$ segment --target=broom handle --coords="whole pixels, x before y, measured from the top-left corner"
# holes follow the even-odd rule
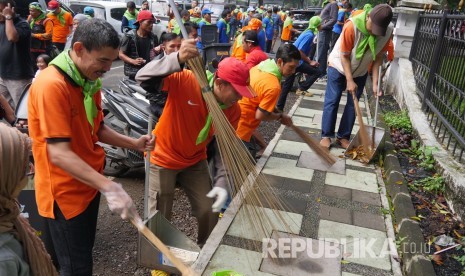
[[[376,127],[377,123],[377,119],[379,103],[379,98],[378,94],[381,88],[381,80],[382,66],[380,65],[378,72],[378,91],[376,95],[376,102],[374,118],[373,127]]]
[[[149,214],[148,207],[148,201],[149,187],[150,167],[150,160],[151,152],[147,151],[145,162],[145,173],[144,194],[144,220],[148,219]],[[148,120],[148,134],[152,139],[153,120],[153,116],[154,115],[150,114]]]
[[[145,237],[155,246],[168,258],[181,273],[183,275],[194,276],[198,274],[193,271],[190,267],[188,267],[183,263],[175,256],[171,252],[162,241],[155,236],[149,229],[148,227],[144,225],[141,219],[131,218],[131,223],[138,229],[141,234]]]
[[[360,109],[358,100],[355,94],[356,92],[352,93],[352,99],[353,97],[354,106],[356,110],[356,114],[359,126],[359,130],[361,139],[365,153],[368,154],[370,152],[368,143],[370,143],[368,136],[368,135],[364,126],[361,109]]]
[[[328,152],[322,148],[321,147],[318,142],[317,142],[304,131],[300,128],[292,124],[290,127],[298,134],[313,151],[321,157],[327,162],[331,165],[332,165],[336,162],[336,158],[333,156]]]
[[[173,12],[176,20],[180,28],[182,35],[184,39],[188,39],[188,34],[185,28],[184,24],[177,8],[176,9],[175,1],[173,0],[168,0],[171,7],[172,7],[171,9]]]

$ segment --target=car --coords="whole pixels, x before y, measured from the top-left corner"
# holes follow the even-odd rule
[[[289,14],[294,15],[293,24],[293,28],[301,32],[305,31],[308,27],[308,23],[311,17],[312,17],[321,13],[322,8],[313,7],[315,8],[310,8],[303,10],[291,10]],[[292,42],[296,40],[299,35],[300,34],[293,33],[291,40]]]
[[[77,1],[71,0],[69,3],[69,7],[76,13],[83,13],[84,8],[88,6],[93,8],[95,13],[95,18],[99,18],[105,20],[112,25],[117,32],[122,36],[121,29],[121,24],[122,18],[124,14],[127,9],[125,2],[96,1]],[[160,24],[160,20],[156,19],[152,32],[159,38],[160,38],[162,34],[166,32],[166,26]]]

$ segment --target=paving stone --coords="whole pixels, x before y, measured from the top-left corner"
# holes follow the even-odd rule
[[[226,245],[220,245],[214,254],[207,268],[202,275],[209,276],[216,271],[229,270],[233,270],[237,272],[242,275],[272,276],[274,274],[265,273],[259,271],[261,260],[262,252],[255,252],[239,248]]]
[[[298,141],[302,142],[302,138],[296,133],[290,129],[288,128],[286,128],[283,133],[281,137],[280,136],[281,140]]]
[[[352,190],[347,188],[336,187],[336,186],[325,185],[324,187],[323,194],[324,195],[328,197],[343,199],[347,200],[351,200],[352,195],[351,197]]]
[[[316,87],[316,83],[312,85],[313,86],[306,91],[308,91],[314,94],[313,98],[314,97],[322,97],[324,98],[325,91],[326,87],[324,86],[322,86]]]
[[[322,113],[322,111],[305,108],[298,107],[294,113],[293,116],[294,116],[312,117],[316,115],[314,114],[318,114]]]
[[[378,186],[377,181],[376,174],[372,173],[363,172],[347,169],[346,170],[346,175],[342,175],[331,173],[327,173],[325,183],[329,185],[346,188],[369,192],[374,193],[378,193]]]
[[[318,238],[327,238],[336,239],[345,245],[344,248],[344,252],[345,260],[356,263],[385,270],[391,270],[390,255],[385,251],[389,251],[386,233],[381,231],[335,222],[325,220],[321,220],[319,224],[318,234]],[[368,249],[370,249],[374,253],[373,257]]]
[[[292,118],[294,125],[301,127],[315,128],[317,129],[320,127],[317,127],[313,126],[313,120],[312,118],[296,116],[293,116]]]
[[[307,198],[300,192],[295,193],[290,191],[281,190],[281,191],[276,193],[280,204],[276,204],[276,202],[271,202],[261,194],[258,195],[259,199],[261,203],[261,207],[279,210],[281,211],[299,214],[304,215],[307,205]],[[310,182],[307,183],[307,185],[301,185],[309,190]]]
[[[281,233],[273,232],[272,238],[276,242],[267,244],[267,248],[277,256],[281,249],[282,254],[286,254],[290,257],[284,258],[264,258],[260,267],[261,271],[271,273],[282,276],[307,275],[341,275],[341,255],[342,250],[335,245],[316,239],[311,239],[285,233]],[[339,254],[324,254],[328,247],[335,248]],[[279,240],[284,238],[290,242],[283,244],[279,248]],[[275,243],[278,249],[272,251]],[[299,251],[295,250],[299,245]],[[295,256],[292,256],[293,248]]]
[[[340,276],[359,276],[361,275],[346,272],[342,272],[342,275]]]
[[[336,158],[336,162],[331,165],[325,159],[314,152],[302,151],[300,156],[298,160],[297,166],[299,167],[322,171],[330,172],[343,175],[345,174],[345,158]]]
[[[338,222],[348,224],[353,224],[352,221],[352,215],[350,210],[346,209],[342,209],[322,204],[320,206],[320,212],[319,214],[321,219]]]
[[[305,194],[311,193],[310,192],[313,185],[313,180],[312,182],[308,181],[304,181],[295,179],[287,179],[283,188],[284,189],[285,189],[298,192]]]
[[[288,155],[300,156],[302,151],[311,151],[311,150],[307,144],[302,142],[298,142],[285,140],[279,140],[274,149],[273,148],[273,153],[290,154]]]
[[[299,107],[304,108],[315,110],[323,111],[323,100],[317,100],[318,97],[317,96],[314,100],[313,98],[315,97],[304,97],[304,99],[299,106]]]
[[[285,185],[287,178],[282,177],[273,175],[264,174],[265,177],[270,184],[273,188],[278,188],[282,189]]]
[[[366,203],[377,206],[381,206],[381,204],[380,197],[378,193],[373,193],[355,190],[353,190],[352,193],[352,201],[356,201],[364,203]]]
[[[262,172],[263,173],[273,175],[295,179],[309,181],[312,179],[314,170],[309,169],[296,167],[297,160],[284,159],[285,158],[270,157],[267,162]]]
[[[385,231],[384,218],[380,215],[376,215],[365,213],[358,212],[354,211],[353,214],[353,225],[373,229],[381,231]]]
[[[263,235],[258,232],[256,228],[257,224],[260,223],[260,227],[263,227],[267,237],[271,236],[272,230],[287,232],[290,232],[294,234],[299,234],[303,216],[299,214],[292,213],[281,211],[272,210],[268,208],[255,207],[251,208],[249,204],[244,204],[235,217],[227,232],[228,235],[234,236],[251,240],[262,241]],[[251,214],[255,214],[253,218]],[[284,225],[290,226],[288,228]]]

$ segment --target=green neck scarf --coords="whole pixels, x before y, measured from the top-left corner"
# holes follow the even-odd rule
[[[322,4],[322,8],[324,8],[326,5],[327,4],[329,3],[329,0],[324,0]]]
[[[64,17],[65,11],[61,8],[60,12],[57,14],[56,15],[58,19],[58,22],[59,20],[61,26],[65,26],[66,23]],[[55,15],[54,13],[48,13],[51,15]]]
[[[32,29],[35,23],[36,22],[46,18],[45,14],[43,12],[36,18],[32,18],[31,16],[30,28]]]
[[[237,39],[236,48],[238,48],[242,46],[243,42],[243,33],[241,33],[235,38]]]
[[[284,26],[282,27],[286,28],[288,26],[293,24],[293,21],[289,15],[288,15],[284,23]]]
[[[124,16],[129,20],[127,21],[132,20],[137,20],[138,10],[136,9],[134,13],[135,14],[131,14],[127,9],[124,14]]]
[[[204,127],[200,131],[196,140],[196,145],[198,145],[202,143],[207,140],[211,127],[212,123],[212,118],[210,114],[208,114],[206,119],[206,123]],[[211,87],[213,91],[214,82],[213,84],[214,79],[214,75],[208,70],[206,72],[210,87]],[[226,109],[228,107],[220,102],[219,104],[222,110]]]
[[[92,134],[94,129],[94,119],[97,117],[98,111],[95,101],[93,97],[95,93],[99,91],[101,87],[101,82],[100,78],[95,81],[89,81],[82,77],[74,63],[69,55],[69,51],[64,51],[51,61],[50,64],[55,65],[68,75],[76,84],[83,88],[84,100],[84,105],[88,122],[92,125]]]
[[[207,25],[211,25],[212,24],[203,18],[199,21],[202,22],[203,22]]]
[[[226,33],[229,34],[230,30],[230,26],[228,22],[225,22],[227,21],[223,18],[221,18],[220,21],[224,23],[226,26]]]
[[[366,19],[368,15],[368,11],[365,11],[360,14],[352,18],[352,23],[353,21],[354,25],[363,35],[360,41],[357,46],[356,51],[356,59],[359,60],[362,58],[365,52],[367,46],[369,46],[370,52],[371,50],[373,60],[377,59],[376,58],[376,43],[377,39],[376,36],[369,33],[366,28]]]
[[[259,63],[258,68],[259,70],[273,75],[277,77],[280,83],[281,82],[282,76],[282,75],[276,63],[273,59],[267,59]]]

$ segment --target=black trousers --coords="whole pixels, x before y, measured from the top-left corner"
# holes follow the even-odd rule
[[[55,201],[54,208],[55,219],[46,218],[47,222],[60,268],[60,276],[92,276],[93,261],[92,254],[95,239],[98,213],[100,200],[100,194],[99,192],[90,203],[87,209],[79,215],[68,220],[67,221]]]

